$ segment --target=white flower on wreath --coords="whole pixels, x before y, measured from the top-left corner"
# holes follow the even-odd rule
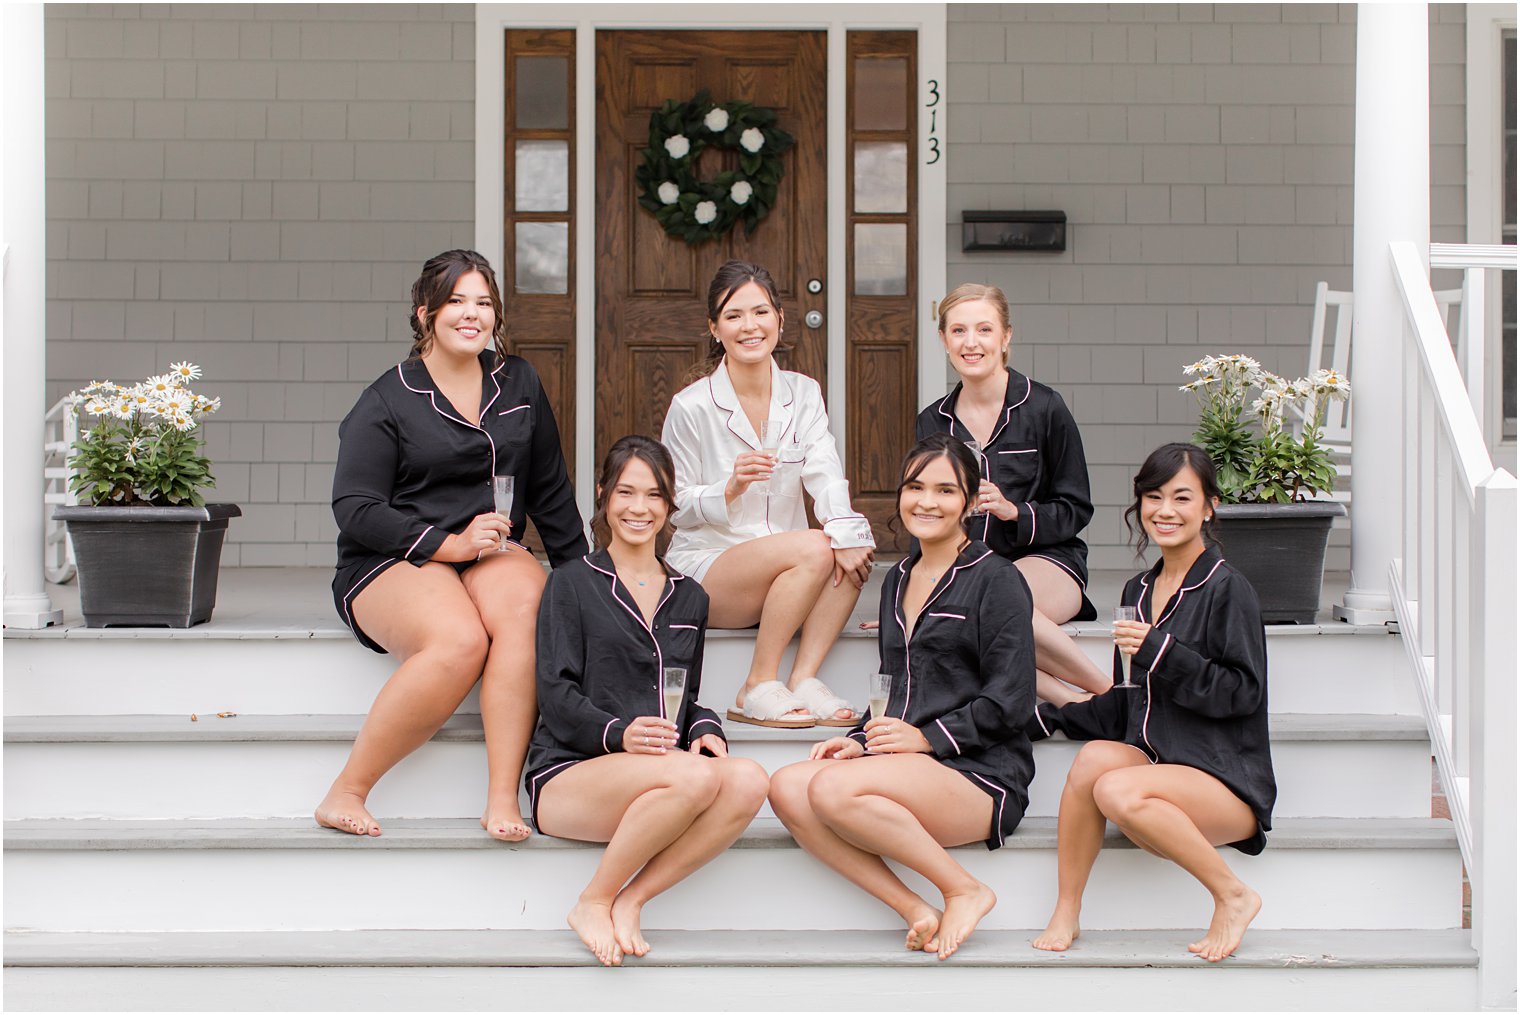
[[[758,153],[764,145],[764,136],[760,128],[752,128],[745,129],[740,137],[740,146],[750,153]]]
[[[680,193],[679,188],[673,181],[664,181],[659,186],[657,191],[659,199],[663,205],[668,205],[673,204],[679,199]]]
[[[678,134],[666,139],[663,143],[665,149],[671,158],[678,159],[686,157],[690,150],[690,142],[684,135]]]
[[[727,129],[730,119],[727,110],[721,107],[715,107],[706,114],[703,122],[705,127],[713,133],[719,133]]]
[[[753,193],[753,186],[747,180],[739,180],[731,186],[729,195],[731,200],[737,205],[743,206],[748,203]]]
[[[694,209],[694,219],[698,224],[705,225],[712,223],[717,217],[716,203],[710,201],[700,201]]]

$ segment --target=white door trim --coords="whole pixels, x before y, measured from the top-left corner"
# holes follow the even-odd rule
[[[926,95],[933,80],[941,97],[937,122],[941,157],[930,166],[929,112],[920,102],[918,210],[918,299],[920,306],[917,406],[944,394],[944,364],[929,311],[945,287],[946,237],[946,5],[941,3],[882,5],[819,4],[722,7],[669,4],[592,4],[551,7],[535,4],[476,4],[475,175],[475,247],[496,265],[504,264],[503,207],[505,170],[503,136],[504,30],[528,28],[576,30],[577,215],[576,244],[576,467],[574,480],[581,511],[589,518],[594,482],[595,340],[595,32],[599,29],[806,29],[827,31],[828,322],[845,320],[845,149],[845,32],[852,29],[915,30],[918,34],[919,95]],[[844,327],[829,327],[827,399],[832,426],[843,455],[848,407],[844,390],[845,356]]]

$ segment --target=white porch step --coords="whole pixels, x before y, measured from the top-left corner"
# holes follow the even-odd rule
[[[207,713],[193,723],[187,715],[14,716],[5,720],[5,818],[196,818],[305,816],[344,762],[363,715],[241,715],[223,719]],[[1430,753],[1423,721],[1413,716],[1276,714],[1272,718],[1274,763],[1279,786],[1278,817],[1427,817],[1430,812]],[[453,717],[433,740],[387,775],[373,794],[370,805],[379,817],[461,817],[477,814],[485,794],[485,756],[479,715],[463,714]],[[754,758],[771,771],[802,758],[813,742],[844,731],[826,727],[790,732],[729,723],[726,731],[735,753]],[[1066,772],[1079,746],[1059,737],[1035,745],[1037,772],[1031,791],[1030,816],[1055,816]]]
[[[645,1011],[750,1009],[760,998],[768,1011],[814,1010],[844,996],[859,1010],[1006,1010],[1014,997],[1020,1009],[1111,1009],[1117,996],[1130,1010],[1319,1009],[1429,1010],[1476,1006],[1476,957],[1466,931],[1275,931],[1252,928],[1235,957],[1210,967],[1185,951],[1196,931],[1087,931],[1074,950],[1059,954],[1034,951],[1025,932],[980,929],[948,963],[901,950],[901,931],[668,931],[651,935],[652,953],[615,971],[599,968],[569,931],[397,931],[174,933],[5,933],[5,1006],[12,1010],[204,1010],[212,997],[224,1004],[247,998],[268,1009],[409,1010],[498,1010],[507,998],[515,1010],[599,1010],[616,989],[617,1008]]]
[[[7,929],[47,931],[156,931],[454,929],[556,930],[601,857],[600,847],[541,836],[513,845],[494,842],[471,820],[388,820],[384,836],[362,839],[314,827],[310,821],[6,821],[5,912]],[[1449,822],[1427,819],[1287,819],[1278,823],[1265,854],[1251,858],[1226,849],[1229,864],[1266,899],[1257,928],[1455,929],[1461,922],[1460,858]],[[645,909],[647,928],[701,931],[740,928],[762,930],[892,929],[894,915],[801,851],[775,820],[758,819],[733,848]],[[1112,830],[1088,889],[1085,929],[1200,928],[1208,913],[1207,895],[1180,868],[1142,853]],[[1000,901],[983,926],[1004,930],[1042,927],[1055,899],[1055,819],[1027,819],[1003,850],[959,847],[956,858],[998,892]]]
[[[236,627],[213,623],[184,631],[67,628],[34,632],[5,631],[6,715],[181,714],[233,711],[246,714],[365,713],[395,665],[394,659],[363,649],[334,621],[312,626],[269,625]],[[1419,714],[1419,708],[1400,640],[1382,628],[1326,624],[1268,627],[1270,709],[1280,712]],[[732,701],[749,667],[755,637],[752,631],[710,631],[704,665],[703,701],[715,704]],[[849,628],[830,653],[821,675],[838,693],[863,706],[867,676],[879,667],[875,633]],[[1082,649],[1106,669],[1113,651],[1106,624],[1071,625]],[[479,712],[473,692],[460,711]],[[782,671],[790,667],[790,649]]]

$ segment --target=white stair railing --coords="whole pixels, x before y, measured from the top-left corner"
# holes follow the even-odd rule
[[[1517,249],[1515,245],[1431,243],[1429,260],[1431,269],[1459,269],[1465,273],[1460,293],[1462,309],[1455,342],[1457,364],[1476,417],[1490,448],[1497,439],[1498,414],[1485,406],[1490,394],[1486,380],[1487,352],[1486,348],[1487,272],[1494,269],[1517,270]]]
[[[67,464],[73,444],[77,439],[77,414],[66,399],[60,399],[46,412],[44,432],[44,515],[45,519],[44,574],[49,583],[65,583],[75,576],[75,564],[72,546],[65,523],[53,520],[51,507],[77,503],[77,497],[70,489],[72,471]]]
[[[1473,945],[1479,956],[1480,1002],[1485,1009],[1514,1009],[1516,1002],[1516,827],[1517,489],[1515,476],[1494,467],[1418,251],[1412,242],[1390,244],[1392,265],[1404,307],[1404,526],[1402,556],[1391,567],[1392,592],[1403,640],[1412,662],[1438,769],[1472,888]],[[1464,318],[1480,301],[1464,302]]]

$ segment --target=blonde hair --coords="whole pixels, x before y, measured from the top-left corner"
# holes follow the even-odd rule
[[[953,308],[964,303],[982,300],[991,304],[999,319],[1005,333],[1011,329],[1008,300],[1002,290],[995,286],[978,283],[963,283],[950,291],[938,305],[938,330],[942,337],[946,329],[948,314]],[[1008,359],[1008,351],[1005,344],[1002,355],[1006,365]]]

